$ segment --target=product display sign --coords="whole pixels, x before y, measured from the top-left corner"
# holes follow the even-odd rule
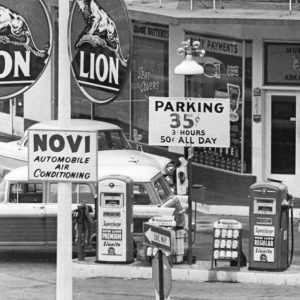
[[[61,182],[97,182],[97,131],[91,131],[61,131],[41,130],[29,130],[28,141],[28,146],[29,180],[37,180]]]
[[[80,89],[87,98],[97,103],[106,103],[113,100],[118,94],[122,88],[130,71],[132,44],[131,24],[128,17],[126,7],[122,0],[106,0],[102,1],[96,0],[76,0],[73,3],[69,25],[69,49],[73,74]]]
[[[253,257],[253,261],[266,262],[274,262],[275,242],[275,227],[273,226],[266,226],[254,225],[254,229],[253,234],[254,234]]]
[[[49,60],[52,48],[52,27],[49,14],[47,10],[46,6],[42,0],[29,0],[25,1],[13,0],[1,0],[0,3],[0,100],[12,97],[24,92],[32,86],[42,74],[46,67]]]
[[[227,260],[232,261],[230,260],[238,261],[238,265],[239,267],[241,257],[240,257],[242,249],[242,224],[236,220],[226,219],[222,219],[214,222],[213,244],[212,265],[212,269],[214,265],[213,262],[216,262],[218,260]]]
[[[295,85],[299,86],[300,82],[300,44],[291,44],[287,43],[283,44],[277,43],[267,43],[265,46],[265,59],[266,63],[265,76],[265,84]]]
[[[229,99],[207,98],[181,98],[159,97],[149,97],[149,145],[174,146],[221,147],[230,147],[230,108]]]

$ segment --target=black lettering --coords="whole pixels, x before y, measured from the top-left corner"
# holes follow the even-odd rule
[[[34,148],[34,152],[39,150],[39,147],[41,151],[46,151],[47,149],[47,135],[45,134],[42,135],[42,140],[39,134],[34,134],[33,137]]]

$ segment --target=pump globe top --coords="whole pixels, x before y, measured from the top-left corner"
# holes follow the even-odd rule
[[[175,67],[174,72],[175,74],[182,75],[196,75],[203,74],[204,72],[204,68],[193,59],[192,54],[186,54],[185,58],[180,64]]]

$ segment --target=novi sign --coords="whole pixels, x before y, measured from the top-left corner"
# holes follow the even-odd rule
[[[52,47],[52,35],[50,17],[45,5],[41,0],[28,0],[24,1],[16,0],[2,0],[0,6],[0,99],[6,99],[17,95],[25,91],[35,83],[44,70],[48,63]]]
[[[28,135],[28,143],[29,147],[28,151],[29,179],[32,180],[78,182],[97,182],[97,131],[71,131],[63,130],[59,131],[43,130],[29,130]]]
[[[79,87],[85,96],[96,103],[106,103],[113,100],[117,96],[126,80],[129,73],[130,66],[132,37],[131,30],[131,24],[128,17],[126,7],[122,0],[78,0],[74,1],[71,13],[69,33],[69,49],[73,73]]]

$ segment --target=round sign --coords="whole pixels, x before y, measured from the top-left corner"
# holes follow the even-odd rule
[[[87,98],[96,103],[107,103],[113,100],[121,90],[130,71],[132,41],[131,26],[125,5],[122,0],[76,0],[73,4],[69,25],[69,50],[73,74],[80,89]]]
[[[158,292],[159,292],[160,280],[163,280],[163,283],[164,295],[166,298],[169,297],[172,285],[172,281],[171,268],[168,259],[164,253],[162,253],[163,272],[163,279],[159,278],[159,259],[158,252],[157,252],[152,261],[152,275],[154,282],[155,287]]]
[[[1,0],[0,7],[0,99],[6,99],[22,93],[32,86],[38,79],[46,67],[49,60],[52,48],[52,28],[49,14],[45,4],[42,0],[28,0],[24,1],[16,0]]]

